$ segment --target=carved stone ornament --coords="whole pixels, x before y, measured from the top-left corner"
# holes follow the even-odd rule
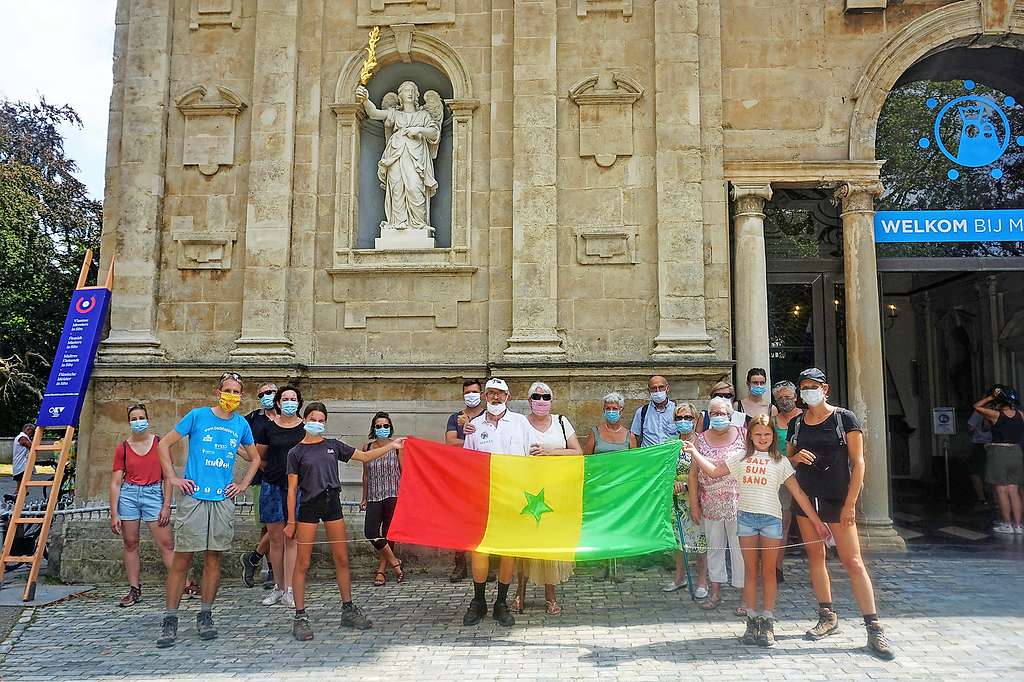
[[[361,27],[380,26],[389,26],[395,24],[451,24],[455,22],[455,13],[454,0],[358,0],[357,26]]]
[[[190,30],[196,31],[202,26],[228,25],[237,30],[241,27],[240,5],[242,0],[191,0],[190,6],[189,25]]]
[[[569,96],[579,107],[580,158],[592,157],[600,167],[611,167],[618,156],[631,156],[633,152],[633,105],[644,93],[643,87],[634,79],[618,74],[603,72],[582,80],[570,89]]]
[[[227,230],[207,231],[194,229],[193,216],[176,216],[171,218],[172,238],[178,245],[176,267],[181,270],[228,270],[231,266],[231,256],[233,245],[237,238],[236,232]]]
[[[206,87],[197,86],[187,91],[177,99],[176,104],[185,118],[182,160],[184,166],[195,165],[203,175],[211,176],[217,173],[220,167],[233,165],[235,142],[235,121],[246,105],[237,94],[225,87],[217,86],[217,96],[210,97]]]
[[[625,17],[633,17],[633,0],[576,0],[576,13],[578,17],[583,17],[587,16],[588,12],[620,12]]]
[[[613,226],[609,227],[591,226],[575,227],[577,263],[583,265],[624,264],[637,264],[636,243],[638,234],[636,226]]]

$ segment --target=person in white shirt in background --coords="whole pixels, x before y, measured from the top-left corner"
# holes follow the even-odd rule
[[[12,477],[16,484],[16,488],[20,487],[23,476],[27,466],[28,457],[34,435],[36,426],[32,423],[28,423],[23,426],[22,431],[15,436],[13,440],[12,451]]]
[[[464,448],[489,453],[526,456],[530,454],[531,428],[526,416],[508,410],[509,387],[503,379],[493,378],[486,382],[484,393],[485,411],[464,427],[465,438]],[[472,555],[471,569],[474,586],[474,597],[463,619],[463,624],[467,626],[478,624],[487,612],[485,597],[486,580],[489,566],[489,556],[475,551]],[[492,614],[494,619],[504,626],[510,627],[516,623],[507,603],[507,594],[514,574],[515,558],[502,556],[499,562],[497,595]]]

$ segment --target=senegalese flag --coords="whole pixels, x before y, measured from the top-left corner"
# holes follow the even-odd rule
[[[404,450],[398,504],[387,536],[391,541],[509,556],[565,560],[588,560],[633,556],[674,549],[677,545],[671,524],[673,485],[680,448],[679,440],[651,447],[587,456],[520,456],[483,453],[408,437]]]

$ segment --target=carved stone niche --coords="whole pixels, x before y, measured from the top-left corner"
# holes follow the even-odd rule
[[[633,13],[633,0],[576,0],[576,13],[578,17],[583,17],[587,16],[588,12],[621,12],[624,17],[632,17]]]
[[[575,228],[577,262],[582,265],[623,264],[634,264],[638,263],[636,244],[638,233],[636,226],[583,226]]]
[[[203,175],[211,176],[217,173],[220,167],[233,165],[235,142],[235,123],[238,115],[247,107],[240,97],[228,88],[217,86],[217,97],[208,97],[208,90],[202,86],[195,86],[177,98],[176,105],[185,118],[182,161],[183,166],[195,165]]]
[[[453,24],[455,20],[454,0],[358,0],[357,27],[386,26],[397,24]]]
[[[189,25],[190,30],[196,31],[202,26],[228,25],[235,29],[241,28],[240,6],[241,0],[191,0],[190,6]]]
[[[643,87],[635,80],[630,77],[605,71],[582,80],[570,89],[569,96],[579,107],[580,158],[593,157],[599,167],[611,167],[619,156],[631,156],[633,152],[633,105],[644,93]]]

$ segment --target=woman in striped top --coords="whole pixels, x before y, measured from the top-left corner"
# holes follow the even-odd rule
[[[373,585],[378,586],[386,585],[386,569],[389,564],[394,571],[398,584],[404,581],[402,562],[397,559],[390,542],[386,538],[396,507],[401,471],[400,453],[396,450],[392,450],[380,458],[364,463],[363,472],[363,490],[361,507],[365,512],[364,534],[378,552],[379,559]],[[377,412],[372,419],[369,437],[373,440],[368,444],[367,449],[383,447],[392,441],[394,434],[394,425],[387,412]]]

